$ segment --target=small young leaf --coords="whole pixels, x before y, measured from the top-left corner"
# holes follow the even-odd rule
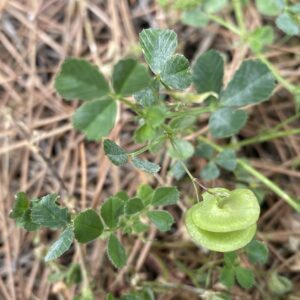
[[[70,216],[67,208],[60,208],[56,203],[58,196],[55,194],[50,194],[45,196],[39,201],[34,204],[31,210],[31,217],[33,222],[41,226],[46,227],[53,229],[56,229],[64,227],[68,224],[70,220]]]
[[[181,139],[174,139],[173,143],[169,149],[168,150],[168,154],[174,159],[185,160],[193,156],[194,152],[194,149],[193,145],[189,142],[185,140]]]
[[[53,243],[49,249],[46,256],[45,257],[45,261],[47,262],[51,260],[57,259],[59,257],[69,249],[74,239],[74,234],[72,228],[68,227],[67,227],[60,236],[58,240]]]
[[[268,281],[268,287],[272,293],[276,294],[277,295],[283,295],[289,292],[293,289],[293,283],[287,277],[277,274],[279,273],[273,272],[272,272]]]
[[[125,201],[129,200],[129,198],[128,194],[124,191],[122,191],[118,192],[115,196],[116,197],[125,202]]]
[[[140,198],[135,197],[128,200],[125,205],[125,213],[128,215],[132,215],[137,213],[144,209],[144,205]]]
[[[193,126],[197,119],[197,117],[189,115],[185,116],[182,116],[172,119],[169,124],[171,128],[181,130],[187,129]]]
[[[133,165],[137,168],[143,171],[147,172],[151,174],[154,174],[160,171],[160,167],[158,164],[150,162],[150,161],[145,160],[135,157],[133,157],[132,160]]]
[[[136,130],[134,135],[134,139],[136,143],[144,143],[151,140],[155,137],[156,133],[156,131],[151,125],[147,124],[144,124]]]
[[[233,171],[236,167],[237,165],[237,161],[235,151],[230,149],[226,149],[217,155],[215,162],[221,167],[229,171]]]
[[[147,213],[147,216],[150,220],[157,228],[159,230],[163,232],[170,230],[172,225],[174,222],[174,220],[171,214],[166,211],[151,211]]]
[[[127,258],[124,247],[121,244],[115,234],[111,234],[108,241],[107,248],[107,254],[112,264],[117,268],[121,268],[126,265],[127,259]]]
[[[192,81],[192,77],[189,68],[189,61],[182,55],[177,54],[170,58],[166,63],[161,73],[161,80],[169,87],[175,89],[182,90],[186,89],[190,85]]]
[[[268,259],[268,249],[265,244],[259,241],[255,240],[252,240],[246,247],[246,253],[251,263],[256,264],[254,263],[262,264],[266,263]]]
[[[251,49],[255,52],[261,52],[265,46],[272,44],[272,43],[274,39],[274,31],[272,27],[270,26],[264,26],[259,28],[258,28],[249,34],[249,37],[248,37]]]
[[[157,103],[159,99],[159,81],[157,80],[153,80],[146,88],[134,94],[134,97],[137,102],[138,103],[142,106],[145,107],[149,107]]]
[[[139,197],[143,202],[145,206],[146,206],[151,203],[154,192],[154,190],[148,184],[144,184],[140,186],[139,187],[137,191],[137,197]]]
[[[224,107],[226,108],[221,108],[211,114],[209,121],[209,129],[214,138],[222,138],[229,137],[233,135],[238,133],[245,125],[247,121],[248,116],[246,112],[242,110],[234,110],[228,107]]]
[[[200,28],[206,26],[209,20],[207,16],[199,6],[198,8],[186,10],[182,13],[181,18],[182,23],[187,25]]]
[[[92,65],[88,62],[84,60],[71,58],[65,60],[61,67],[61,71],[57,76],[55,80],[55,87],[59,94],[66,99],[69,100],[77,99],[82,100],[91,100],[98,99],[104,96],[109,93],[109,87],[103,75],[98,71],[96,67]]]
[[[104,100],[98,100],[90,101],[84,104],[78,108],[73,116],[72,121],[75,128],[85,133],[87,139],[89,140],[98,141],[103,137],[108,135],[115,124],[115,120],[117,111],[117,107],[116,102],[112,99],[108,98]]]
[[[235,274],[234,269],[233,267],[229,267],[225,266],[226,267],[222,268],[220,275],[220,282],[226,286],[226,287],[230,288],[234,286],[235,282]]]
[[[156,74],[160,73],[163,69],[164,65],[165,65],[167,60],[173,55],[177,47],[177,36],[175,32],[170,30],[162,29],[145,29],[139,34],[140,39],[140,43],[144,53],[145,59],[152,71]]]
[[[221,89],[223,84],[224,66],[224,62],[222,57],[218,51],[213,50],[209,50],[203,54],[198,57],[194,65],[192,70],[193,74],[193,81],[197,91],[200,93],[211,92],[219,93]]]
[[[176,187],[160,187],[155,190],[152,200],[152,205],[158,206],[163,205],[163,206],[176,204],[179,199],[179,193]]]
[[[276,20],[276,26],[288,35],[292,36],[293,35],[300,35],[300,25],[298,20],[297,22],[297,18],[291,14],[287,13],[282,13]]]
[[[233,79],[229,83],[226,88],[221,95],[221,101],[222,105],[227,106],[236,107],[243,106],[251,104],[256,104],[268,99],[270,97],[275,86],[274,78],[271,72],[267,66],[263,63],[258,60],[248,60],[243,62],[241,66],[234,75]]]
[[[29,207],[29,201],[25,193],[23,192],[18,192],[15,197],[15,201],[12,209],[9,215],[10,218],[15,219],[21,218]]]
[[[234,266],[237,256],[235,252],[234,251],[232,252],[228,252],[224,253],[224,259],[226,266]]]
[[[201,178],[206,181],[213,180],[219,177],[220,173],[220,171],[216,164],[212,161],[208,162],[201,171],[200,174]]]
[[[249,289],[254,285],[254,275],[252,270],[247,268],[239,267],[239,266],[235,268],[235,274],[237,281],[242,288]]]
[[[198,156],[203,157],[207,159],[211,159],[213,157],[214,153],[214,149],[210,145],[206,143],[201,142],[196,146],[195,155]]]
[[[165,106],[161,105],[160,106],[156,105],[156,106],[149,107],[145,112],[146,116],[145,117],[149,125],[154,128],[158,127],[163,124],[166,117],[167,110],[166,110]]]
[[[118,226],[120,216],[124,213],[124,202],[118,198],[116,197],[111,197],[105,201],[101,208],[101,216],[105,223],[109,228],[114,228]]]
[[[283,10],[285,3],[284,5],[284,0],[256,0],[256,6],[259,12],[265,15],[271,16],[275,16],[279,14]]]
[[[124,96],[128,96],[140,91],[148,86],[151,78],[146,68],[143,64],[138,63],[135,59],[125,59],[119,61],[115,66],[113,71],[112,80],[113,86],[116,93]]]
[[[143,223],[138,219],[136,219],[132,225],[132,228],[135,233],[142,233],[146,231],[146,229],[147,231],[149,227],[148,225]]]
[[[91,209],[87,209],[76,216],[74,220],[74,231],[76,240],[81,243],[86,243],[95,239],[102,234],[104,228],[101,220],[99,216],[95,210]]]
[[[128,161],[128,156],[125,150],[124,150],[115,143],[112,141],[108,139],[107,138],[104,142],[104,151],[112,163],[118,166],[121,166],[127,163]]]

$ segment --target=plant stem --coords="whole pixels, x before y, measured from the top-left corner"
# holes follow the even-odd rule
[[[235,149],[237,149],[241,147],[253,144],[265,142],[271,140],[278,138],[285,137],[289,136],[294,135],[300,134],[300,128],[296,128],[298,129],[292,129],[284,131],[277,131],[277,132],[273,130],[269,132],[263,133],[265,134],[258,135],[252,138],[247,139],[236,143],[231,144],[229,147]]]
[[[272,191],[285,201],[297,211],[300,212],[300,202],[295,199],[294,199],[284,191],[277,185],[266,177],[262,173],[255,169],[242,159],[238,159],[237,161],[238,165],[244,169],[247,172],[253,176],[257,179]],[[224,148],[218,145],[206,138],[202,136],[199,136],[198,139],[208,144],[212,147],[218,152],[222,152]]]
[[[245,24],[244,19],[242,8],[241,1],[239,0],[233,0],[233,5],[237,22],[240,29],[240,34],[241,32],[242,38],[244,36],[246,32],[246,28]]]
[[[234,33],[240,36],[241,34],[240,30],[233,24],[215,15],[207,13],[208,18],[214,21],[224,27],[228,29]]]

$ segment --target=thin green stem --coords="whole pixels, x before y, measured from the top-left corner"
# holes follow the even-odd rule
[[[234,33],[238,35],[241,35],[241,33],[239,29],[233,24],[225,20],[218,16],[211,14],[208,13],[207,15],[209,19],[213,20],[214,21],[224,27],[228,29]]]
[[[289,136],[294,135],[300,134],[300,128],[296,128],[298,129],[292,129],[284,131],[277,131],[277,132],[273,130],[269,132],[260,135],[254,136],[256,137],[251,138],[235,143],[232,144],[228,147],[235,149],[242,148],[240,147],[247,146],[253,144],[260,143],[275,139]]]
[[[255,169],[242,159],[238,159],[237,161],[238,165],[244,169],[247,172],[253,176],[257,179],[286,202],[297,211],[300,212],[300,202],[293,198],[284,191],[277,185],[266,177],[262,173]],[[220,146],[216,144],[210,140],[202,136],[199,136],[198,139],[208,144],[212,147],[217,151],[219,152],[223,151],[223,147]]]
[[[241,1],[239,0],[233,0],[233,5],[237,22],[241,32],[242,36],[244,36],[246,32],[246,28],[245,24],[244,19],[242,8]]]

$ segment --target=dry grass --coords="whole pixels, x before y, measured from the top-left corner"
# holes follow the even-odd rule
[[[145,26],[172,27],[178,32],[182,50],[192,59],[200,53],[212,47],[231,54],[232,59],[227,66],[227,79],[244,59],[249,57],[249,48],[235,45],[236,37],[229,32],[213,24],[201,31],[173,23],[177,16],[173,13],[167,15],[151,1],[121,0],[100,1],[24,0],[1,0],[0,7],[1,16],[0,47],[0,207],[1,214],[0,267],[0,299],[73,299],[79,287],[67,287],[61,280],[52,285],[48,280],[50,273],[72,262],[86,265],[97,299],[104,299],[104,291],[124,292],[142,280],[163,279],[173,285],[162,291],[160,299],[198,299],[197,292],[184,267],[199,268],[208,258],[187,239],[182,226],[182,212],[189,204],[186,195],[193,195],[189,182],[181,183],[182,201],[180,208],[172,210],[177,222],[177,230],[163,236],[165,242],[161,243],[161,235],[157,236],[155,229],[151,229],[144,244],[141,240],[124,239],[129,254],[129,267],[116,274],[105,256],[105,243],[99,240],[80,250],[77,246],[58,262],[52,263],[46,268],[41,258],[54,234],[50,232],[24,233],[7,217],[16,191],[25,191],[34,197],[53,192],[59,193],[64,204],[75,210],[98,206],[107,196],[125,188],[132,195],[139,184],[146,182],[172,184],[172,177],[166,176],[170,160],[165,157],[161,174],[154,179],[129,168],[118,169],[109,163],[99,144],[85,142],[83,136],[72,129],[70,117],[77,104],[63,101],[53,90],[53,77],[65,56],[83,57],[95,63],[105,74],[109,74],[112,64],[122,56],[136,51],[137,33]],[[250,295],[236,287],[233,292],[237,299],[262,299],[269,270],[277,270],[288,276],[294,283],[295,290],[300,289],[300,218],[289,206],[269,192],[265,200],[264,209],[260,222],[260,236],[268,244],[271,255],[267,268],[260,271],[259,283]],[[291,136],[265,143],[249,145],[240,152],[240,156],[247,156],[253,165],[291,194],[300,196],[300,136]],[[247,127],[242,133],[243,138],[252,137],[260,130],[273,127],[294,114],[294,105],[291,95],[280,86],[270,102],[252,110],[252,116]],[[286,46],[283,42],[269,49],[267,55],[275,64],[285,78],[299,84],[300,49],[299,40],[295,39]],[[121,144],[132,150],[133,115],[123,109],[119,119],[111,135],[112,139],[121,140]],[[247,22],[250,27],[258,26],[264,22],[253,7],[247,13]],[[212,182],[215,185],[233,186],[232,178]],[[299,121],[283,125],[284,130],[299,127]],[[208,287],[219,290],[220,286],[214,284],[218,278],[212,271],[213,283]],[[194,162],[196,175],[204,162],[198,159]],[[205,125],[198,133],[207,133]],[[210,259],[218,264],[218,257],[214,256]],[[290,299],[300,299],[296,294]]]

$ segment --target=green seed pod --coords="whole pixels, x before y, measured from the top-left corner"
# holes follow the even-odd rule
[[[256,230],[256,223],[259,217],[260,209],[258,202],[253,192],[247,189],[237,189],[232,191],[222,188],[214,188],[203,194],[203,201],[195,205],[187,211],[185,219],[186,226],[189,233],[194,242],[214,251],[223,252],[233,251],[243,247],[251,241],[255,234]]]

